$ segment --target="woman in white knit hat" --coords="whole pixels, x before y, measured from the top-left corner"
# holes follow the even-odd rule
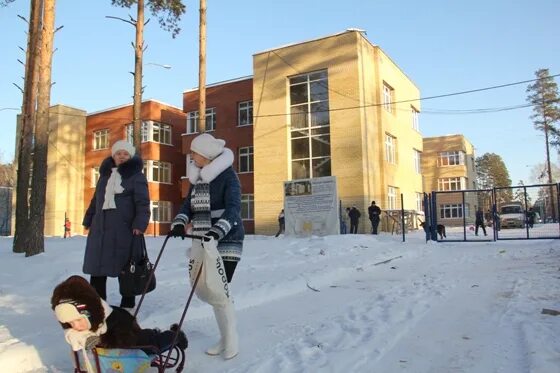
[[[135,156],[135,147],[125,140],[119,140],[112,145],[112,156],[105,159],[102,163],[99,170],[100,177],[96,185],[95,191],[82,223],[85,228],[89,229],[84,259],[83,269],[84,273],[91,275],[90,282],[102,299],[107,300],[106,287],[107,277],[117,277],[129,259],[131,251],[137,255],[142,252],[141,245],[141,236],[148,226],[150,215],[150,201],[147,180],[142,171],[143,167],[143,161],[139,156]],[[122,296],[120,306],[129,309],[135,308],[135,296],[128,297]]]
[[[187,227],[192,227],[193,234],[205,236],[217,240],[217,249],[223,260],[227,281],[231,282],[237,264],[241,257],[244,235],[243,224],[241,218],[241,189],[239,180],[232,166],[234,158],[232,150],[225,148],[225,141],[205,133],[196,137],[191,143],[191,160],[188,166],[188,176],[191,186],[181,209],[171,225],[171,235],[177,237],[183,236],[186,232]],[[210,355],[221,355],[225,359],[230,359],[238,355],[238,340],[235,322],[235,316],[232,302],[228,299],[225,305],[212,305],[221,335],[220,342],[205,351]]]

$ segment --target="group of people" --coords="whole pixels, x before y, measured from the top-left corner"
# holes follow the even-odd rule
[[[174,336],[178,334],[177,345],[184,350],[187,346],[187,336],[174,324],[163,332],[158,329],[142,329],[131,314],[136,304],[135,296],[121,296],[120,306],[109,306],[107,302],[107,277],[117,277],[129,260],[131,253],[141,253],[144,233],[148,226],[150,215],[150,200],[147,180],[143,172],[143,161],[129,142],[120,139],[112,145],[111,156],[103,160],[99,169],[100,176],[82,224],[88,232],[82,272],[90,276],[89,282],[81,276],[72,276],[55,287],[51,300],[51,305],[57,319],[65,329],[65,338],[75,351],[87,349],[96,345],[109,348],[123,348],[142,345],[151,345],[162,349],[171,344]],[[170,236],[184,238],[187,232],[191,232],[206,241],[217,240],[217,249],[223,261],[228,284],[232,279],[237,265],[241,257],[244,238],[244,232],[241,216],[241,189],[239,180],[232,166],[234,158],[232,151],[225,147],[225,141],[208,134],[201,134],[192,141],[188,174],[191,187],[178,214],[172,222]],[[225,359],[230,359],[238,355],[238,342],[233,304],[230,299],[226,304],[213,308],[220,332],[220,340],[206,351],[208,355],[221,355]]]
[[[344,234],[350,233],[351,234],[357,234],[361,213],[355,205],[351,207],[347,207],[346,210],[341,219],[341,233]],[[368,217],[370,221],[371,225],[371,234],[377,235],[381,216],[381,209],[374,200],[368,208]]]

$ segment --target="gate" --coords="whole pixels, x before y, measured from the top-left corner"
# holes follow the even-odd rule
[[[541,184],[539,185],[519,186],[477,190],[439,191],[433,191],[429,203],[424,204],[428,207],[425,215],[430,217],[430,235],[433,240],[444,241],[484,241],[522,239],[560,239],[560,184]],[[445,237],[440,236],[437,231],[442,231],[443,226]]]

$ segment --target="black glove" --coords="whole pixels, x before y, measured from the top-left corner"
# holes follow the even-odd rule
[[[203,241],[207,242],[211,240],[212,238],[217,241],[219,240],[219,238],[218,234],[212,231],[209,231],[202,237]]]
[[[169,231],[168,235],[172,237],[181,237],[183,240],[185,237],[185,226],[181,224],[177,224]]]

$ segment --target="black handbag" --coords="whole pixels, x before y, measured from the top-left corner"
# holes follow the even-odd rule
[[[139,260],[133,259],[134,238],[131,247],[129,261],[121,271],[118,277],[119,281],[119,291],[122,296],[136,296],[153,291],[156,287],[156,281],[155,274],[153,271],[153,265],[149,260],[146,248],[145,240],[143,235],[134,236],[140,239],[142,253]]]

